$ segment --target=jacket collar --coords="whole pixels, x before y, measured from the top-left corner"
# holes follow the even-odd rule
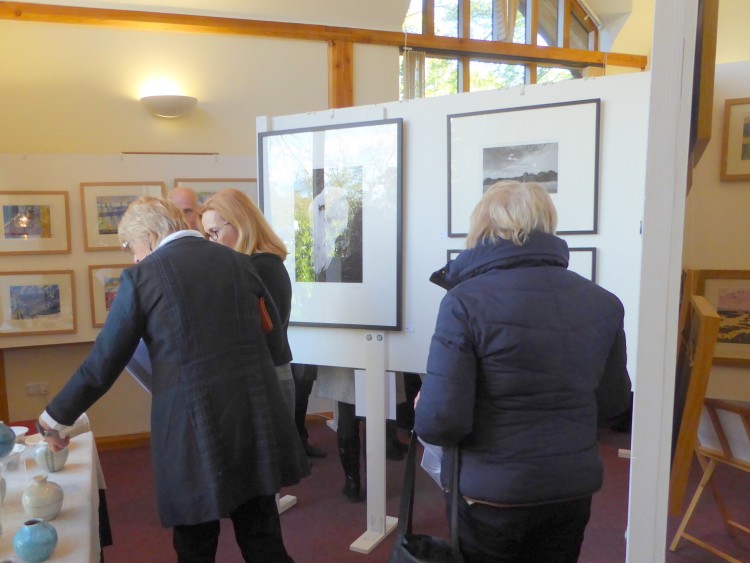
[[[532,233],[528,238],[525,244],[519,247],[508,240],[500,239],[494,243],[487,241],[479,243],[476,247],[462,251],[455,260],[450,261],[447,265],[432,274],[430,281],[446,289],[451,289],[462,282],[491,270],[500,269],[509,269],[523,267],[550,266],[568,267],[569,252],[566,242],[556,236],[544,233]]]

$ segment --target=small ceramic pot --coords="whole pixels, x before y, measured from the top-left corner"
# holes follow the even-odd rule
[[[63,490],[58,484],[48,480],[48,476],[45,474],[34,476],[32,480],[25,488],[22,495],[22,504],[25,512],[32,518],[38,518],[46,521],[54,519],[61,511],[63,500]]]
[[[4,422],[0,421],[0,458],[3,458],[9,455],[12,451],[16,441],[15,432],[11,428],[4,424]]]
[[[36,446],[35,453],[35,459],[37,464],[41,470],[50,473],[56,472],[63,468],[68,458],[69,453],[68,446],[58,451],[53,450],[46,441],[42,441]]]
[[[25,522],[13,538],[13,546],[16,553],[22,560],[28,563],[38,563],[49,559],[53,552],[58,542],[57,530],[50,524],[40,519],[32,519]]]

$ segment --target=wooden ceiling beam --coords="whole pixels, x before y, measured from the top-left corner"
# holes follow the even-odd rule
[[[166,31],[254,36],[284,39],[322,41],[345,41],[353,43],[400,47],[405,43],[404,33],[320,25],[154,12],[89,8],[10,2],[0,2],[0,20],[100,26],[133,30]],[[509,43],[446,37],[435,37],[413,34],[408,36],[408,43],[411,48],[459,56],[513,59],[519,61],[551,63],[563,66],[600,66],[609,65],[645,69],[647,62],[646,56],[577,50]]]

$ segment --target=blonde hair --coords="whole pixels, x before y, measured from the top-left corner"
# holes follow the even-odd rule
[[[498,238],[510,240],[517,246],[522,246],[526,241],[530,233],[537,232],[554,234],[557,226],[557,213],[551,198],[546,190],[538,183],[522,183],[514,181],[500,181],[489,187],[471,214],[470,227],[467,239],[467,248],[472,248],[484,241],[496,242]]]
[[[150,196],[141,196],[129,205],[118,226],[118,237],[121,243],[131,243],[135,241],[150,242],[149,236],[152,232],[156,237],[156,246],[163,239],[170,234],[180,230],[190,229],[181,210],[176,207],[172,202],[164,199]]]
[[[277,255],[281,260],[285,260],[288,253],[285,244],[273,230],[259,209],[247,195],[236,189],[231,188],[216,193],[207,199],[201,209],[201,215],[212,209],[238,231],[238,238],[233,250],[247,254],[252,254],[258,252],[265,252]]]

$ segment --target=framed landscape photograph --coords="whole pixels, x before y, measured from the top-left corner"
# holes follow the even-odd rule
[[[93,327],[99,327],[103,326],[120,285],[120,276],[123,270],[133,264],[119,264],[115,265],[89,265],[89,283],[91,307],[92,323]]]
[[[714,364],[742,366],[750,366],[750,270],[698,270],[697,291],[706,298],[710,305],[716,309],[721,319],[716,347],[714,353]]]
[[[0,238],[0,255],[41,254],[70,254],[70,242],[68,192],[59,191],[46,192],[42,191],[2,191],[0,195],[0,208],[2,212],[3,228]]]
[[[115,250],[121,248],[117,235],[117,229],[122,216],[131,202],[143,195],[165,197],[165,184],[161,182],[112,182],[110,183],[81,183],[81,197],[83,209],[84,229],[84,246],[87,251]]]
[[[0,272],[0,336],[38,335],[76,332],[74,279],[72,270],[59,270],[61,271]]]
[[[400,330],[402,299],[402,119],[391,119],[332,126],[259,133],[260,203],[266,217],[286,245],[289,253],[285,263],[293,284],[293,297],[291,323],[300,325]]]
[[[198,196],[199,203],[202,205],[208,197],[215,193],[226,189],[233,188],[243,192],[255,203],[259,204],[257,180],[254,178],[212,179],[178,178],[174,180],[174,187],[188,187],[194,190]]]
[[[741,98],[725,100],[722,145],[721,170],[721,179],[726,181],[739,180],[750,180],[750,98]]]
[[[486,190],[494,183],[505,180],[540,183],[548,191],[558,211],[557,234],[596,234],[598,227],[598,190],[600,99],[579,101],[459,114],[448,115],[448,237],[465,237],[468,231],[470,214]]]

